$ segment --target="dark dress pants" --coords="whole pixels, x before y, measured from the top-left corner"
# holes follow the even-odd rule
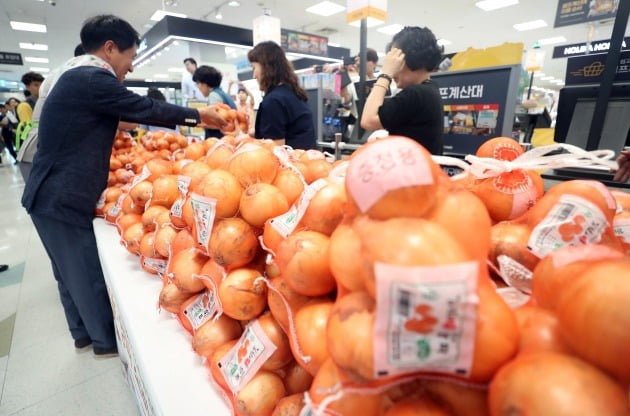
[[[71,334],[75,340],[87,337],[91,338],[95,347],[111,348],[116,346],[116,341],[112,311],[98,254],[93,228],[80,227],[44,216],[31,214],[32,220],[51,261],[55,279],[57,280],[60,297]]]

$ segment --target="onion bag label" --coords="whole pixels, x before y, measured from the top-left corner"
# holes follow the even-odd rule
[[[605,215],[596,205],[585,199],[574,195],[563,195],[548,213],[544,219],[533,229],[528,242],[528,249],[537,257],[541,258],[558,249],[563,247],[598,243],[607,225],[607,221]]]
[[[207,249],[211,234],[216,213],[216,206],[217,200],[213,198],[209,198],[192,192],[191,197],[191,202],[193,213],[194,221],[196,229],[197,244]]]
[[[516,309],[526,304],[530,300],[530,296],[512,287],[506,287],[504,288],[500,288],[496,291],[502,298],[508,306],[512,309]]]
[[[347,173],[348,178],[347,182],[349,191],[362,212],[366,212],[388,192],[401,188],[413,186],[428,185],[435,182],[426,156],[416,143],[400,139],[387,139],[389,140],[378,141],[356,154],[350,162]]]
[[[539,195],[533,182],[530,176],[522,171],[523,179],[520,183],[516,184],[502,185],[502,175],[495,178],[493,181],[494,188],[503,193],[512,194],[513,197],[510,218],[515,218],[521,215],[531,208],[539,199]],[[510,175],[514,175],[515,171],[508,174]]]
[[[451,265],[408,267],[379,263],[375,263],[375,273],[377,288],[377,310],[374,333],[374,360],[375,376],[379,378],[422,371],[437,372],[465,376],[470,373],[473,359],[478,298],[476,291],[478,276],[478,267],[476,261]]]
[[[532,286],[533,272],[512,258],[506,255],[499,255],[497,258],[500,274],[502,278],[508,286],[515,288],[524,293],[530,294]]]
[[[122,209],[123,201],[127,195],[126,193],[122,193],[118,198],[115,204],[112,206],[110,208],[106,214],[109,216],[113,217],[117,217],[119,213],[120,213]]]
[[[298,200],[286,213],[274,218],[270,221],[270,225],[280,234],[285,238],[293,232],[303,217],[312,199],[321,189],[325,187],[329,183],[324,179],[319,179],[306,187]]]
[[[257,320],[248,325],[237,344],[230,350],[218,364],[228,385],[233,393],[236,394],[248,383],[277,348],[265,333]]]
[[[615,219],[613,227],[614,227],[614,231],[615,235],[619,238],[626,244],[630,244],[630,219],[624,218],[626,219]]]
[[[216,313],[216,295],[214,291],[206,290],[197,296],[195,300],[186,308],[184,309],[183,313],[190,323],[194,331],[213,318]]]
[[[178,175],[177,181],[179,194],[180,196],[173,204],[170,211],[171,215],[178,218],[182,218],[183,208],[186,198],[191,180],[191,178],[187,176],[182,175]]]
[[[134,187],[139,183],[145,180],[151,176],[151,172],[146,165],[144,165],[142,170],[139,175],[134,176],[133,180],[132,180],[130,188]]]
[[[166,259],[149,258],[142,256],[142,265],[147,268],[156,272],[161,275],[165,273],[167,269],[167,264],[168,264]]]

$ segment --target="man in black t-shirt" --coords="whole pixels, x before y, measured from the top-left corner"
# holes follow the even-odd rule
[[[438,87],[430,78],[430,72],[434,71],[441,61],[442,51],[434,35],[428,28],[406,27],[392,39],[392,47],[385,58],[381,72],[366,101],[361,120],[361,127],[371,130],[386,129],[392,135],[406,136],[417,141],[433,154],[440,155],[443,150],[443,107]],[[384,98],[393,79],[401,90],[397,95],[384,102]]]

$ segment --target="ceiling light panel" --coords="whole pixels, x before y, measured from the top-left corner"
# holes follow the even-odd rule
[[[341,12],[347,9],[344,6],[326,0],[309,7],[305,11],[322,16],[330,16]]]
[[[24,61],[28,62],[39,63],[49,63],[49,59],[48,58],[32,57],[24,57]]]
[[[39,72],[50,72],[50,68],[44,67],[30,67],[29,69],[30,71]]]
[[[438,38],[437,43],[439,46],[444,46],[451,45],[452,43],[452,42],[446,39],[439,39]]]
[[[43,51],[47,51],[48,49],[48,45],[44,44],[33,43],[23,42],[19,42],[19,46],[21,49],[25,49]]]
[[[389,24],[391,25],[384,26],[377,29],[377,31],[388,35],[394,35],[401,31],[404,27],[403,25],[399,24]]]
[[[10,25],[13,30],[29,31],[34,32],[46,33],[47,29],[46,25],[14,21],[10,21]]]
[[[517,0],[482,0],[484,1],[479,1],[475,3],[475,5],[485,11],[490,11],[510,6],[518,4],[520,2]]]
[[[536,29],[548,26],[546,22],[541,19],[536,20],[522,23],[516,24],[513,26],[517,31],[524,31]]]
[[[542,46],[554,44],[567,42],[567,39],[563,36],[555,36],[557,37],[552,37],[538,40],[538,43]]]

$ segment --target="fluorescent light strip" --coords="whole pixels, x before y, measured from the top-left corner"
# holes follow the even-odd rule
[[[35,43],[19,42],[19,47],[22,49],[36,50],[43,51],[47,51],[48,49],[48,45],[44,44]]]
[[[155,78],[159,78],[164,79],[169,78],[169,75],[167,74],[154,74],[153,77]]]
[[[384,26],[377,29],[375,29],[379,32],[389,35],[394,35],[401,31],[404,27],[403,25],[399,24],[389,24],[391,25]]]
[[[172,67],[167,69],[168,72],[183,73],[185,70],[185,68],[178,68]]]
[[[49,59],[48,58],[32,57],[24,57],[24,61],[28,62],[39,63],[49,63]]]
[[[50,68],[42,67],[30,67],[29,70],[37,72],[49,72],[50,70]]]
[[[150,18],[150,20],[154,21],[158,21],[162,20],[166,15],[170,16],[186,18],[188,16],[187,15],[180,13],[171,12],[163,10],[156,10]]]
[[[520,2],[517,0],[483,0],[475,3],[475,5],[485,11],[490,11],[510,6],[518,4]]]
[[[10,24],[13,30],[29,31],[34,32],[46,33],[47,29],[46,25],[14,21],[10,21]]]
[[[563,36],[555,36],[557,37],[552,37],[538,40],[538,42],[541,46],[555,44],[560,43],[567,42],[567,39]]]
[[[546,22],[541,19],[536,20],[532,21],[516,24],[512,26],[518,31],[524,31],[531,30],[548,26]]]
[[[550,81],[555,79],[555,77],[551,76],[544,76],[540,78],[540,80],[545,81]]]
[[[545,76],[545,74],[541,72],[536,72],[535,74],[534,72],[534,77],[537,78],[543,78],[541,77]]]
[[[339,13],[347,9],[346,7],[326,0],[321,2],[307,8],[306,11],[310,13],[315,14],[326,17]]]
[[[444,46],[451,45],[452,43],[451,41],[444,39],[439,39],[438,38],[437,43],[439,46]]]

